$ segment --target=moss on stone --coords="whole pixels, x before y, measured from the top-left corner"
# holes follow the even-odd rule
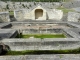
[[[68,9],[63,7],[60,7],[56,9],[62,10],[64,14],[69,12],[73,12],[75,10],[71,9]]]
[[[65,38],[67,37],[63,34],[29,34],[25,35],[20,35],[22,36],[18,35],[19,37],[17,38],[21,37],[19,38],[28,38],[32,37],[37,38]]]
[[[80,48],[76,49],[70,50],[32,50],[20,51],[9,51],[5,54],[8,55],[20,55],[33,54],[80,54]]]

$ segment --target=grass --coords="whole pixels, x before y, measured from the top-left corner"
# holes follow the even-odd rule
[[[67,37],[63,34],[29,34],[27,35],[21,35],[20,38],[28,38],[32,37],[37,38],[65,38]],[[18,37],[19,39],[19,36]]]
[[[32,50],[20,51],[9,51],[5,54],[8,55],[20,55],[33,54],[80,54],[80,48],[72,50]]]
[[[10,10],[9,15],[14,15],[14,13],[15,12],[11,11]]]
[[[71,0],[66,0],[63,2],[71,2]]]
[[[63,7],[60,7],[56,9],[62,10],[64,14],[69,12],[73,12],[75,10],[71,9],[68,9]]]

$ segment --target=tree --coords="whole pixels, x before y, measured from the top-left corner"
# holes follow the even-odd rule
[[[68,1],[66,0],[12,0],[11,1],[16,2],[24,2],[25,1],[30,2],[34,1],[37,2],[57,2],[64,1]],[[1,0],[2,1],[9,1],[11,0]]]
[[[9,5],[7,3],[6,8],[7,9],[9,9]]]
[[[36,2],[40,2],[40,0],[36,0]]]
[[[36,2],[34,2],[34,5],[36,5]]]

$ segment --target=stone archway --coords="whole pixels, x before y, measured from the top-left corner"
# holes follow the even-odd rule
[[[35,19],[38,19],[43,16],[43,10],[41,9],[36,9],[35,12]]]

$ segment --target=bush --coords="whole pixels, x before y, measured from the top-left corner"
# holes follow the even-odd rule
[[[7,9],[9,9],[9,5],[7,3],[6,8]]]

